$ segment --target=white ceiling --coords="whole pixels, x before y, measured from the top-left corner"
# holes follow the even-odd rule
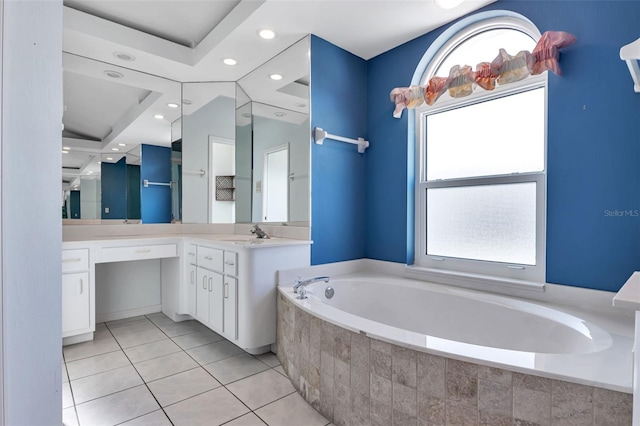
[[[64,132],[63,145],[72,150],[63,156],[63,181],[76,182],[78,176],[99,175],[98,161],[116,161],[128,152],[135,162],[140,142],[168,146],[171,141],[171,123],[180,118],[180,110],[168,108],[166,103],[180,103],[180,82],[237,81],[261,65],[269,72],[268,60],[308,34],[312,33],[364,59],[369,59],[496,0],[467,0],[452,10],[441,9],[430,0],[64,0],[64,19]],[[308,111],[308,99],[297,97],[308,75],[295,69],[276,87],[275,96],[295,105],[282,106],[300,112]],[[278,34],[273,40],[263,40],[256,35],[261,28],[273,29]],[[227,66],[221,61],[228,57],[237,59],[237,66]],[[105,75],[104,71],[116,71],[124,76],[117,79]],[[134,57],[130,62],[117,57],[122,53]],[[259,85],[246,77],[246,85]],[[165,119],[154,119],[153,114],[162,114]],[[271,103],[265,94],[265,103]]]

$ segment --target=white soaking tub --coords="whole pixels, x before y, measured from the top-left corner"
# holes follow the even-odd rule
[[[280,292],[293,303],[312,315],[345,329],[396,345],[451,358],[551,378],[628,393],[632,392],[632,345],[633,325],[602,313],[552,305],[392,276],[382,276],[370,273],[359,273],[332,278],[328,283],[318,282],[306,287],[308,299],[300,300],[290,287],[279,287]],[[325,296],[326,287],[332,287],[334,295],[329,299]]]

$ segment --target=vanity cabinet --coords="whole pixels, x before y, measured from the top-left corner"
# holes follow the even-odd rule
[[[62,338],[66,337],[92,332],[94,328],[94,324],[92,308],[92,290],[89,257],[89,248],[62,250]]]
[[[188,255],[187,258],[190,263],[186,268],[188,281],[183,285],[187,288],[182,292],[188,300],[182,306],[186,307],[188,313],[207,326],[232,341],[237,340],[237,296],[238,280],[234,276],[237,272],[237,253],[219,248],[193,244],[187,244],[188,253],[195,252],[195,264],[193,264],[194,258]],[[195,283],[191,280],[195,275]],[[195,302],[192,300],[195,292]],[[195,303],[195,312],[192,307]]]
[[[267,352],[276,341],[276,292],[277,270],[309,266],[310,248],[309,242],[292,244],[287,242],[280,243],[275,239],[263,241],[259,240],[209,241],[194,238],[185,242],[183,260],[183,278],[179,292],[181,300],[177,305],[182,309],[175,314],[188,314],[249,353],[256,354]]]

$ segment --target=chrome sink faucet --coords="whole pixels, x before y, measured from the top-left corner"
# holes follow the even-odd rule
[[[255,224],[251,230],[251,233],[257,235],[255,236],[259,239],[269,239],[270,237],[269,235],[260,228],[258,224]]]
[[[302,280],[298,277],[294,286],[293,287],[294,293],[298,293],[298,299],[307,299],[306,292],[306,286],[313,283],[320,281],[325,281],[323,282],[328,283],[331,277],[325,276],[321,276]]]

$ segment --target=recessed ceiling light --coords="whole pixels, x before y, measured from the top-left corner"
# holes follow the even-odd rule
[[[122,147],[126,147],[126,144],[122,143],[117,144]]]
[[[184,105],[191,105],[192,103],[192,101],[188,99],[183,99],[182,102]]]
[[[274,116],[278,117],[282,117],[286,116],[286,113],[282,112],[276,112],[275,111]]]
[[[106,70],[102,72],[109,77],[114,78],[122,78],[125,76],[121,73],[116,71],[110,70]]]
[[[155,114],[153,117],[159,120],[160,120],[164,119],[164,116],[160,114]]]
[[[269,77],[273,80],[278,81],[283,79],[283,76],[280,74],[271,74]]]
[[[88,171],[88,174],[92,174],[94,172],[92,171]]]
[[[135,56],[125,52],[114,52],[113,54],[115,57],[124,61],[135,61]]]
[[[443,9],[452,9],[456,7],[461,4],[464,0],[434,0],[435,4],[439,7]]]
[[[119,148],[112,148],[112,151],[119,151]]]
[[[64,154],[68,154],[69,152],[65,150],[60,151]]]
[[[237,64],[237,61],[235,59],[231,58],[224,58],[223,61],[223,63],[227,65],[232,66]]]
[[[177,108],[180,106],[176,103],[168,103],[167,106],[171,108]]]
[[[294,105],[297,107],[302,108],[306,107],[306,104],[302,103],[298,103]]]
[[[258,35],[262,38],[268,40],[272,39],[276,37],[276,33],[273,30],[264,28],[258,31]]]
[[[101,164],[103,162],[99,161],[98,160],[97,164]]]
[[[62,149],[64,150],[68,150],[66,151],[70,150],[70,147],[65,146],[64,145]]]
[[[106,160],[111,161],[114,159],[111,157],[107,157]]]
[[[251,114],[247,112],[240,114],[243,116],[241,117],[250,118],[251,116]]]

